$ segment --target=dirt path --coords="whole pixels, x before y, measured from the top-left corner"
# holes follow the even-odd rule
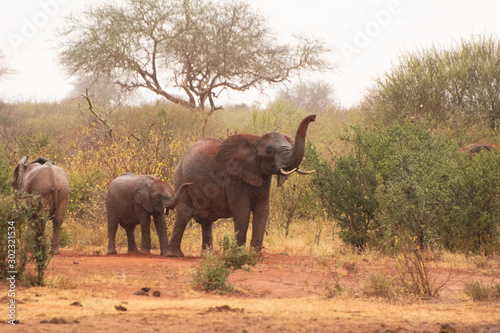
[[[122,331],[161,332],[500,332],[500,302],[470,302],[463,293],[463,282],[471,278],[499,282],[495,272],[477,273],[453,271],[451,283],[442,290],[440,298],[390,301],[385,299],[362,296],[360,289],[373,272],[391,270],[389,266],[362,261],[340,266],[332,261],[320,263],[316,258],[291,256],[276,254],[264,254],[264,260],[249,272],[235,271],[229,278],[236,291],[225,295],[219,295],[193,290],[190,285],[192,270],[199,265],[200,258],[165,258],[157,255],[127,254],[108,256],[87,256],[71,251],[64,251],[51,261],[47,274],[49,286],[41,288],[17,288],[16,293],[18,302],[17,315],[20,323],[14,327],[7,324],[0,324],[0,332],[118,332]],[[2,309],[6,306],[7,285],[2,281],[0,298]],[[449,271],[434,271],[435,279],[443,279],[449,276]],[[146,295],[135,295],[144,287],[150,288]],[[336,287],[343,290],[342,294],[333,297]],[[155,291],[160,293],[159,297],[152,296]],[[6,314],[0,320],[5,321]]]

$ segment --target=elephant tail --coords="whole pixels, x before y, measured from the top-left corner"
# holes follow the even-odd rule
[[[50,191],[52,194],[53,201],[53,205],[49,208],[49,214],[50,214],[48,218],[50,219],[55,217],[58,210],[59,210],[60,200],[60,192],[61,188],[60,187],[57,183],[55,174],[56,170],[54,170],[53,164],[48,163],[46,164],[49,169],[50,169],[49,174],[51,187],[50,185]]]

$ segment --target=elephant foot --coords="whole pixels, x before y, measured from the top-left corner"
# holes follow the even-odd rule
[[[60,253],[60,252],[59,248],[54,248],[56,249],[51,249],[50,254],[55,255],[59,255]]]
[[[180,249],[176,249],[178,250],[167,250],[166,255],[168,257],[184,257],[184,255]]]
[[[109,251],[105,254],[108,255],[117,254],[117,251],[115,250],[107,250]]]
[[[146,253],[149,254],[150,253],[150,249],[142,249],[138,252],[142,253]]]
[[[129,248],[128,253],[139,253],[138,249],[130,249]]]

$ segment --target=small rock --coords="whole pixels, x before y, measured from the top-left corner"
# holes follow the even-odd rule
[[[80,303],[76,301],[71,304],[69,305],[72,306],[77,306],[82,307],[84,306]]]
[[[127,309],[121,305],[116,306],[116,305],[114,306],[117,311],[127,311]]]
[[[134,292],[134,295],[147,296],[148,296],[148,294],[142,290]]]
[[[450,323],[445,323],[447,324],[442,324],[440,328],[439,333],[455,333],[457,331],[455,327]]]
[[[146,293],[150,291],[151,288],[147,287],[144,287],[140,289],[145,292],[146,292]]]
[[[226,305],[221,305],[223,306],[211,307],[208,310],[208,312],[239,312],[243,313],[244,311],[244,309],[232,308],[230,306]]]
[[[161,294],[160,291],[156,290],[154,291],[153,292],[153,296],[156,297],[160,297]]]
[[[66,320],[62,318],[55,318],[55,317],[50,320],[51,321],[44,320],[39,323],[46,324],[67,324]]]

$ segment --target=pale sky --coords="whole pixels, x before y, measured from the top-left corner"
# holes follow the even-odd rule
[[[321,38],[335,50],[331,55],[331,60],[339,66],[337,72],[315,75],[313,79],[322,79],[334,87],[336,100],[344,106],[349,107],[362,99],[367,88],[371,86],[373,79],[390,70],[392,64],[396,64],[400,53],[433,46],[450,47],[462,37],[469,38],[473,35],[490,34],[500,39],[500,0],[476,0],[472,1],[458,0],[340,0],[248,0],[254,8],[260,9],[269,19],[270,25],[283,39],[293,34],[314,35]],[[66,97],[72,89],[71,79],[58,64],[58,50],[60,43],[55,30],[63,25],[66,17],[73,11],[79,11],[88,4],[106,2],[102,0],[24,0],[15,2],[3,2],[0,6],[0,49],[7,58],[7,66],[16,72],[0,80],[0,99],[10,102],[25,101],[56,101]],[[264,106],[274,98],[275,91],[269,91],[264,94],[253,91],[245,93],[232,93],[222,96],[221,104],[257,103]]]

